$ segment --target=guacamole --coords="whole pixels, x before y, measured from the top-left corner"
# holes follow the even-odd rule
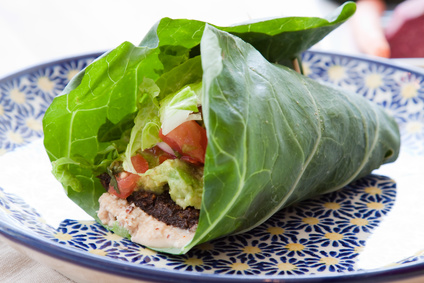
[[[137,188],[135,191],[143,189],[158,194],[162,194],[168,184],[170,197],[175,203],[184,208],[191,206],[200,210],[203,188],[203,167],[195,166],[178,159],[168,159],[161,164],[148,170],[144,173],[140,175]]]

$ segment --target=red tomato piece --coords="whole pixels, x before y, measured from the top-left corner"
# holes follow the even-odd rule
[[[149,165],[147,161],[145,160],[141,154],[136,154],[136,155],[131,157],[131,161],[133,166],[137,173],[144,173],[149,169]]]
[[[130,195],[131,195],[134,190],[137,186],[137,182],[140,177],[136,174],[128,173],[129,172],[124,172],[114,177],[116,177],[117,184],[119,189],[119,193],[116,191],[112,185],[109,185],[109,187],[108,192],[120,198],[125,199]]]
[[[158,146],[154,146],[154,147],[147,149],[143,152],[153,155],[155,158],[159,158],[158,159],[159,164],[161,164],[165,161],[169,159],[175,159],[176,157],[176,156],[169,154],[171,153],[166,152],[163,150]]]
[[[205,154],[207,145],[207,141],[206,130],[200,126],[197,122],[192,120],[183,123],[174,129],[166,135],[162,135],[162,129],[159,133],[159,137],[173,149],[182,155],[182,159],[194,163],[204,163],[205,159]]]
[[[161,164],[165,161],[169,159],[175,159],[175,156],[173,156],[165,152],[164,153],[158,156],[159,160],[159,164]]]

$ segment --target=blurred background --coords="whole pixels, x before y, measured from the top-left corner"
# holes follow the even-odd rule
[[[223,0],[205,1],[183,0],[175,1],[159,0],[153,1],[129,0],[114,1],[108,0],[83,0],[65,1],[43,0],[1,0],[0,5],[0,78],[28,67],[66,57],[95,52],[101,52],[115,47],[125,40],[138,44],[151,26],[163,17],[196,19],[213,23],[217,25],[230,25],[253,19],[287,16],[311,16],[324,17],[345,1],[315,0],[298,0],[294,1],[282,0],[247,0],[239,1]],[[387,2],[380,0],[358,0],[358,14],[346,24],[328,36],[314,48],[326,51],[354,54],[368,54],[386,57],[391,57],[384,48],[381,25],[389,26],[389,19],[393,16],[395,8],[402,2],[415,2],[415,7],[409,11],[409,18],[418,18],[424,14],[424,0],[392,1]],[[421,31],[415,32],[416,36],[408,39],[408,46],[412,46],[410,40],[424,39],[423,34],[424,23],[421,19]],[[421,65],[420,56],[409,52],[410,57],[417,59],[409,63]],[[364,10],[360,2],[368,2]]]

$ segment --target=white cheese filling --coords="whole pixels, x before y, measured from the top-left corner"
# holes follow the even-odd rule
[[[99,199],[100,208],[97,214],[102,223],[108,226],[112,226],[117,222],[122,227],[128,230],[128,231],[131,236],[131,241],[153,248],[182,248],[191,241],[195,233],[196,227],[186,230],[166,224],[147,214],[141,209],[133,204],[129,204],[125,199],[121,199],[108,193],[104,193]]]

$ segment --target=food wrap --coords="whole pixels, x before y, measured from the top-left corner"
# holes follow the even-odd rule
[[[399,134],[397,124],[382,109],[358,95],[318,83],[292,70],[293,60],[352,15],[355,9],[355,3],[346,3],[327,19],[311,18],[282,18],[230,27],[217,27],[200,21],[163,19],[151,29],[139,46],[126,42],[103,55],[74,78],[61,95],[54,99],[43,120],[46,149],[53,166],[53,173],[62,184],[71,199],[97,220],[98,200],[105,190],[96,176],[104,172],[117,155],[127,150],[129,132],[136,124],[140,129],[139,141],[131,141],[139,147],[146,148],[155,144],[160,124],[157,101],[189,84],[202,82],[202,112],[208,140],[204,166],[203,191],[198,227],[192,241],[182,248],[154,248],[160,251],[175,254],[185,253],[197,244],[230,234],[243,232],[258,226],[282,208],[313,196],[336,190],[367,174],[384,163],[395,161],[399,150]],[[139,111],[144,113],[141,121],[134,122]]]

